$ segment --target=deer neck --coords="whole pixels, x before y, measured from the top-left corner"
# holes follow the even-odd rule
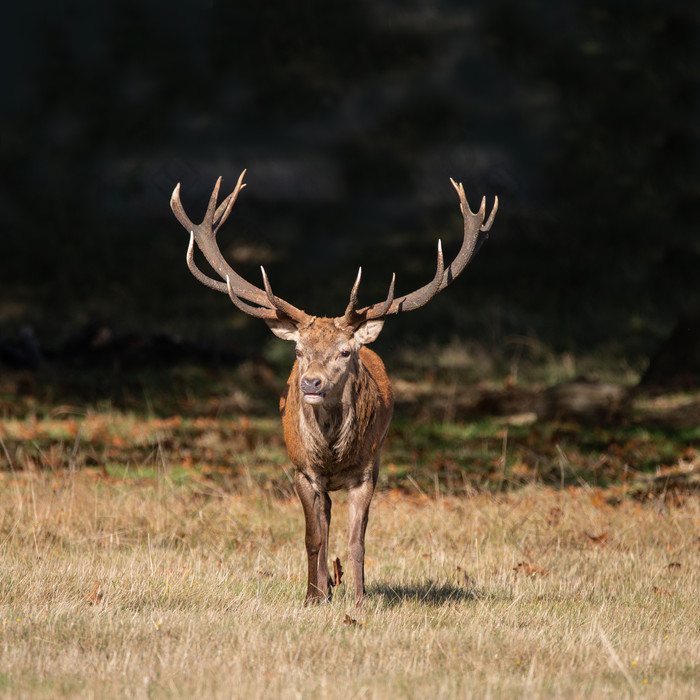
[[[368,412],[365,404],[370,400],[369,384],[372,380],[359,359],[357,365],[347,378],[341,394],[336,401],[327,404],[313,405],[303,403],[300,417],[303,438],[307,448],[318,465],[344,464],[355,452],[355,445],[363,439],[367,427],[367,421],[362,419]]]

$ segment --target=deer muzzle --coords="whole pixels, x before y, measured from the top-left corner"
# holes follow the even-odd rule
[[[303,396],[305,402],[312,404],[317,404],[323,402],[327,393],[327,387],[325,387],[323,379],[319,377],[308,377],[304,376],[301,380],[300,386]]]

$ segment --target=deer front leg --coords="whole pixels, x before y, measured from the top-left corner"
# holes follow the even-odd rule
[[[321,544],[318,556],[317,586],[321,593],[321,598],[326,598],[329,602],[332,598],[332,590],[333,580],[329,573],[328,564],[328,555],[329,533],[331,518],[331,499],[327,493],[323,493],[319,495],[320,503],[320,518]]]
[[[329,598],[330,577],[328,572],[327,556],[331,503],[327,494],[320,494],[313,487],[309,479],[298,470],[295,475],[295,487],[303,508],[305,519],[305,542],[308,560],[308,582],[305,603],[316,603]]]
[[[368,520],[369,509],[376,482],[377,470],[375,466],[373,478],[349,490],[348,495],[349,538],[348,555],[352,565],[354,582],[355,604],[359,607],[363,605],[365,596],[364,577],[365,536]]]

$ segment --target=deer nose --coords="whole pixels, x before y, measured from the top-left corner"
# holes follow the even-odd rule
[[[303,377],[301,381],[301,388],[303,393],[319,393],[323,385],[323,380],[318,377]]]

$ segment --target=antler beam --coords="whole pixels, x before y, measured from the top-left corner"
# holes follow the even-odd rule
[[[384,302],[368,306],[357,310],[357,294],[360,278],[359,273],[351,293],[350,302],[342,320],[348,326],[356,326],[366,321],[416,309],[426,304],[437,294],[454,281],[468,264],[477,249],[480,231],[486,233],[490,230],[498,210],[498,197],[495,198],[494,206],[485,224],[486,198],[482,198],[478,213],[472,212],[467,201],[463,185],[455,182],[451,177],[451,182],[458,194],[464,222],[464,235],[461,248],[454,260],[445,269],[443,258],[441,241],[438,241],[438,257],[436,274],[431,282],[415,291],[394,299],[393,295],[395,275],[392,279],[389,298]]]

